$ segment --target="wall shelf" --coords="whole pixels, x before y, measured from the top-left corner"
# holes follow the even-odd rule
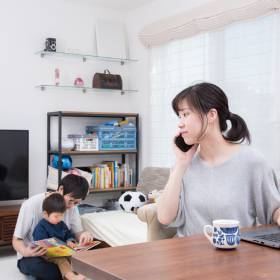
[[[123,65],[126,63],[136,62],[139,60],[133,59],[120,58],[108,57],[104,57],[91,54],[81,54],[77,53],[63,52],[59,51],[53,52],[41,50],[35,53],[36,55],[40,55],[42,58],[46,56],[58,56],[75,57],[80,58],[85,62],[89,59],[97,60],[102,61],[117,62]]]
[[[108,92],[119,93],[122,95],[124,95],[126,93],[135,93],[139,91],[135,90],[131,90],[125,89],[120,90],[116,89],[106,89],[87,87],[74,86],[66,85],[61,85],[55,86],[57,85],[51,85],[46,84],[42,85],[37,85],[36,87],[37,89],[41,89],[43,91],[48,89],[53,90],[68,90],[81,91],[82,93],[91,92]]]

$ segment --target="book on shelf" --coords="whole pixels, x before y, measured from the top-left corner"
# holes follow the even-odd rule
[[[128,164],[119,164],[118,161],[104,161],[100,164],[98,164],[91,167],[92,175],[92,187],[96,189],[108,189],[113,188],[128,187],[132,186],[133,182],[133,171],[129,166]]]
[[[32,242],[32,246],[34,247],[38,246],[47,247],[47,251],[45,255],[49,257],[66,257],[71,256],[75,253],[88,250],[96,246],[102,242],[98,241],[91,241],[84,245],[80,245],[77,243],[74,248],[71,248],[66,245],[66,243],[56,238],[50,238],[46,239],[40,240]]]

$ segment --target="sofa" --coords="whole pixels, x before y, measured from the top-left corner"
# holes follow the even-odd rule
[[[151,203],[143,206],[138,209],[136,215],[133,213],[128,213],[121,210],[102,212],[85,214],[81,216],[81,218],[84,229],[90,231],[96,238],[104,241],[112,247],[117,246],[139,243],[160,239],[169,238],[173,237],[177,231],[173,228],[168,228],[165,226],[160,224],[157,219],[156,208],[156,203]],[[169,168],[149,167],[145,167],[141,173],[137,187],[137,190],[146,194],[155,189],[159,190],[163,189],[167,181],[169,174]]]
[[[160,223],[157,218],[157,207],[156,203],[151,203],[143,206],[137,209],[137,215],[139,219],[147,224],[147,230],[146,241],[160,240],[161,239],[172,238],[176,233],[176,228],[170,228]],[[143,192],[147,195],[149,191],[156,189],[161,191],[165,186],[167,182],[169,176],[169,172],[170,172],[169,168],[151,167],[146,167],[142,172],[140,178],[137,189]]]

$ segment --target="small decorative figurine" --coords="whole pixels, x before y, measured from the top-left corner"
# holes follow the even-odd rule
[[[60,79],[59,81],[60,77],[60,72],[58,68],[56,68],[55,71],[55,85],[58,86],[60,82]]]
[[[80,87],[84,86],[84,81],[79,77],[77,77],[74,82],[75,87],[76,86],[80,86]]]

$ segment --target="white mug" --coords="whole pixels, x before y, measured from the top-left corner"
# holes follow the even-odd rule
[[[203,229],[204,234],[213,246],[217,248],[227,249],[231,249],[235,248],[240,244],[240,240],[239,221],[235,220],[224,219],[222,220],[215,220],[213,221],[213,225],[205,225]]]

